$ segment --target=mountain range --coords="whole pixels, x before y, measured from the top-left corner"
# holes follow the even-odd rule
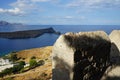
[[[24,25],[21,23],[12,23],[5,21],[0,21],[0,26],[11,25]]]

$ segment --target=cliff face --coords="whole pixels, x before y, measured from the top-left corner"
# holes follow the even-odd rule
[[[110,42],[109,38],[105,32],[101,31],[97,31],[95,32],[88,32],[70,33],[66,33],[65,35],[61,35],[57,40],[53,47],[52,55],[53,59],[52,63],[53,73],[53,80],[87,80],[100,80],[104,72],[108,66],[109,64],[111,42]]]
[[[13,39],[18,39],[31,38],[39,37],[41,35],[45,33],[56,33],[54,34],[58,33],[52,28],[46,28],[46,29],[32,30],[21,31],[11,32],[0,32],[0,38],[4,38]]]

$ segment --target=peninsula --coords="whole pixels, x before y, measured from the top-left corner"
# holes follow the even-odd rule
[[[40,36],[44,34],[45,33],[49,33],[60,34],[60,33],[55,31],[52,27],[44,29],[30,30],[21,31],[9,32],[0,32],[0,38],[14,39],[22,39],[31,38],[35,38]]]

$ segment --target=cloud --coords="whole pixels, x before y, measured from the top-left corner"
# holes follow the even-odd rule
[[[46,19],[50,18],[48,19],[61,20],[69,20],[67,21],[72,20],[85,20],[87,18],[84,16],[76,16],[78,17],[74,16],[69,15],[65,16],[46,16],[42,18],[48,18]]]
[[[25,13],[26,13],[35,9],[36,8],[35,4],[34,4],[29,0],[17,0],[17,1],[10,4],[10,6],[19,8],[19,9]]]
[[[71,16],[65,16],[64,19],[73,19],[75,17]]]
[[[47,2],[54,3],[58,1],[59,0],[16,0],[16,1],[9,4],[9,7],[10,5],[11,9],[6,9],[0,8],[0,13],[6,13],[12,15],[23,15],[31,13],[36,13],[34,12],[38,13],[42,11],[44,11],[42,6],[39,4],[37,3],[40,3],[45,2],[43,3]]]
[[[47,2],[52,0],[30,0],[33,2]]]
[[[22,12],[19,8],[9,9],[4,9],[0,8],[0,13],[7,13],[14,14],[15,15],[23,13]]]
[[[120,8],[120,0],[72,0],[72,2],[68,2],[70,3],[66,4],[66,7],[73,7],[86,8]]]
[[[0,8],[0,13],[4,13],[12,15],[21,15],[25,14],[26,10],[31,7],[32,9],[32,5],[30,3],[29,5],[29,0],[17,0],[17,1],[9,4],[11,8],[10,9],[6,9]]]
[[[8,5],[12,8],[8,9],[6,9],[0,8],[0,13],[6,13],[12,15],[24,15],[32,12],[37,11],[37,12],[42,11],[42,10],[38,4],[36,3],[40,2],[38,3],[43,2],[47,2],[51,0],[18,0],[16,1],[11,3]],[[40,11],[40,9],[41,9],[41,10]]]

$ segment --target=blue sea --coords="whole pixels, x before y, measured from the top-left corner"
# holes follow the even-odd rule
[[[42,47],[47,46],[52,46],[56,40],[59,36],[60,35],[53,34],[49,34],[45,33],[45,34],[41,36],[36,38],[24,39],[10,39],[0,38],[0,56],[4,55],[9,53],[9,52],[22,50],[27,49]],[[23,26],[19,25],[21,26],[15,25],[17,26],[0,26],[0,32],[10,32],[14,31],[29,30],[41,29],[51,27],[55,28],[53,29],[60,32],[63,34],[67,32],[74,32],[89,31],[103,30],[104,31],[108,34],[111,34],[109,33],[113,30],[120,30],[120,25],[21,25]]]

